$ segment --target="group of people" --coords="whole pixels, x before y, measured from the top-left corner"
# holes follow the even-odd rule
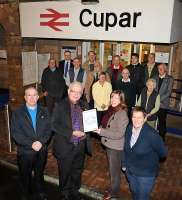
[[[20,173],[21,186],[23,193],[23,198],[29,199],[31,191],[31,178],[32,170],[34,170],[34,175],[36,191],[36,198],[42,200],[47,199],[43,186],[43,173],[47,158],[47,147],[53,133],[53,153],[57,160],[59,176],[59,187],[62,200],[76,200],[80,199],[79,191],[81,184],[81,175],[84,168],[85,153],[91,154],[91,133],[84,133],[82,117],[82,112],[89,109],[96,108],[99,127],[95,132],[101,137],[101,141],[106,150],[110,176],[110,187],[105,192],[103,200],[120,197],[120,181],[121,169],[126,175],[134,200],[149,200],[158,170],[160,159],[166,156],[166,149],[164,143],[166,128],[166,110],[169,104],[169,99],[172,87],[172,77],[167,74],[167,68],[166,64],[160,64],[157,66],[155,62],[155,54],[149,54],[148,59],[148,63],[144,66],[139,64],[138,54],[132,54],[131,59],[131,64],[125,68],[121,65],[119,55],[113,57],[112,65],[104,72],[101,63],[97,61],[95,52],[91,51],[88,54],[89,60],[81,66],[80,58],[75,58],[71,61],[71,52],[66,50],[64,54],[65,59],[59,62],[57,67],[54,59],[50,59],[48,67],[44,71],[42,77],[42,89],[48,110],[37,103],[39,98],[37,90],[31,86],[25,90],[25,104],[12,113],[11,133],[18,147],[17,159]],[[159,123],[159,135],[156,129],[157,119]]]

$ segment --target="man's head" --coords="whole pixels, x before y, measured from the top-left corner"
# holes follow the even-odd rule
[[[79,69],[81,65],[80,59],[77,57],[73,59],[73,64],[75,69]]]
[[[56,63],[55,59],[49,59],[49,60],[48,64],[49,68],[53,68],[56,67]]]
[[[131,58],[131,64],[134,65],[138,64],[139,60],[139,55],[136,53],[132,53]]]
[[[116,66],[118,66],[120,63],[120,56],[119,55],[115,55],[113,58],[112,63]]]
[[[71,51],[67,50],[64,52],[64,59],[68,61],[71,60]]]
[[[122,71],[122,76],[124,80],[128,80],[128,79],[130,75],[129,70],[126,68],[125,67]]]
[[[74,82],[73,82],[69,85],[68,92],[68,97],[71,103],[76,104],[78,102],[81,97],[83,93],[83,88],[81,83],[76,81]]]
[[[162,76],[166,74],[167,72],[167,65],[164,63],[162,63],[158,65],[158,71],[160,76]]]
[[[25,89],[24,100],[25,98],[26,104],[27,106],[32,107],[36,106],[37,104],[38,98],[39,100],[38,91],[37,92],[36,88],[32,87],[27,87],[29,88]]]
[[[96,60],[96,53],[93,51],[89,51],[88,54],[88,58],[91,63],[94,63]]]
[[[150,53],[148,56],[148,64],[152,64],[155,63],[155,53]]]

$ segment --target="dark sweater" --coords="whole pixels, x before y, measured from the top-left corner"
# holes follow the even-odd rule
[[[64,96],[66,88],[65,79],[64,81],[63,75],[60,69],[58,68],[53,72],[51,71],[49,67],[48,67],[44,69],[42,76],[41,84],[42,86],[42,90],[43,92],[47,91],[49,96],[56,97],[62,98]]]
[[[133,83],[129,82],[122,82],[122,80],[118,80],[117,82],[116,80],[116,85],[115,89],[118,90],[120,90],[124,92],[125,98],[125,99],[127,106],[131,108],[131,107],[135,106],[136,96],[136,90]]]
[[[125,138],[124,152],[123,161],[123,167],[125,167],[128,172],[133,174],[137,176],[147,177],[151,177],[156,176],[158,171],[160,158],[162,158],[166,156],[166,149],[162,139],[159,135],[155,129],[151,128],[148,124],[144,124],[142,128],[139,136],[136,142],[132,148],[130,147],[130,143],[132,132],[132,125],[129,125],[126,131]]]

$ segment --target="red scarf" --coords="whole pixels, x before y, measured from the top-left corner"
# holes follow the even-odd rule
[[[102,128],[106,128],[109,120],[111,116],[117,112],[120,108],[120,105],[115,107],[109,106],[109,107],[106,113],[103,117],[101,121]]]

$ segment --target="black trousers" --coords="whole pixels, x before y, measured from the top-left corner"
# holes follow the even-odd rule
[[[53,97],[48,95],[48,96],[45,97],[45,99],[46,105],[50,114],[52,114],[56,101],[57,102],[61,101],[61,98],[57,97]]]
[[[81,175],[84,168],[85,152],[85,141],[81,141],[77,146],[73,146],[73,149],[71,153],[70,151],[70,154],[63,158],[60,158],[56,161],[58,161],[59,181],[59,186],[61,193],[62,197],[68,199],[72,200],[73,199],[79,199],[79,194],[78,190],[80,189],[81,185]]]
[[[30,195],[32,191],[32,171],[34,171],[35,193],[39,194],[44,192],[43,186],[44,178],[43,174],[47,159],[47,150],[43,149],[38,152],[32,151],[30,151],[24,152],[20,154],[19,152],[17,156],[17,161],[18,163],[20,180],[22,192],[25,195]]]
[[[160,108],[158,112],[158,116],[159,126],[159,133],[160,135],[163,139],[165,142],[166,128],[166,122],[167,114],[167,110],[165,109]]]

